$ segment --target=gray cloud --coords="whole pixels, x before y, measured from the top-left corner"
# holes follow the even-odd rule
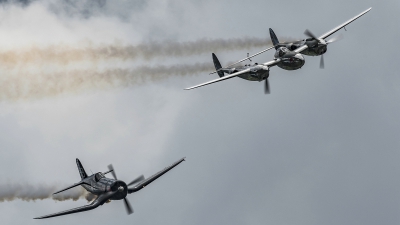
[[[68,17],[76,17],[84,19],[88,19],[94,16],[113,16],[118,17],[121,19],[127,19],[130,17],[131,13],[141,9],[146,5],[146,1],[140,0],[125,1],[123,9],[115,4],[115,1],[105,0],[63,0],[59,1],[49,0],[0,0],[0,4],[4,6],[13,5],[25,7],[28,7],[32,4],[43,4],[47,6],[50,11],[58,15]]]
[[[91,17],[72,25],[66,18],[60,17],[67,30],[62,36],[71,38],[70,44],[76,43],[76,37],[87,37],[104,44],[105,38],[135,38],[133,43],[139,43],[155,35],[160,40],[197,40],[201,37],[224,38],[237,37],[244,34],[256,37],[266,37],[268,27],[272,27],[278,35],[301,36],[306,27],[318,35],[336,26],[368,7],[374,7],[371,12],[347,27],[342,41],[330,45],[325,60],[325,70],[318,69],[319,57],[306,57],[306,65],[298,71],[286,71],[276,67],[272,68],[270,76],[271,94],[264,96],[261,83],[233,79],[190,91],[181,90],[187,85],[211,80],[211,76],[173,76],[162,82],[147,82],[143,85],[108,92],[52,98],[18,103],[0,103],[0,123],[2,154],[0,161],[2,177],[23,177],[30,183],[41,181],[76,181],[78,174],[72,165],[76,157],[85,158],[85,167],[101,171],[110,162],[118,166],[122,179],[131,180],[139,174],[151,174],[182,156],[187,156],[187,161],[141,191],[128,197],[136,213],[126,217],[122,202],[111,202],[92,211],[53,219],[47,222],[57,224],[77,224],[87,221],[97,224],[228,224],[232,225],[257,224],[335,225],[340,224],[390,225],[399,223],[399,150],[400,80],[395,68],[399,59],[396,47],[376,44],[385,38],[385,43],[396,43],[400,35],[398,27],[398,1],[383,2],[354,0],[289,2],[285,1],[207,1],[148,1],[153,7],[140,10],[140,16],[133,12],[129,26],[111,18],[107,26]],[[1,203],[2,220],[7,224],[23,224],[34,223],[30,218],[83,205],[87,202],[83,199],[78,202],[68,201],[56,203],[52,200],[31,202],[15,201]],[[222,62],[243,58],[247,51],[221,53]],[[4,45],[30,44],[30,36],[28,32],[20,42],[13,42],[20,32],[13,33]],[[32,25],[19,24],[17,18],[12,18],[9,31],[25,31]],[[208,56],[187,57],[186,62],[211,62]],[[45,33],[43,43],[58,43],[52,36]],[[165,62],[166,66],[180,63],[178,59]],[[26,10],[19,15],[33,18],[34,13],[26,15]],[[31,34],[43,33],[38,26]],[[114,27],[118,35],[109,32],[109,27]],[[3,79],[13,74],[2,73]],[[121,8],[124,12],[124,4],[120,1]],[[11,32],[3,32],[3,38]]]

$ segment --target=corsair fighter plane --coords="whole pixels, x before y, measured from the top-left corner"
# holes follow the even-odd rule
[[[44,216],[35,218],[33,219],[42,219],[59,216],[75,213],[86,211],[94,209],[103,204],[112,200],[124,200],[126,210],[128,214],[132,214],[133,210],[130,205],[126,197],[127,195],[140,190],[185,160],[185,158],[183,158],[148,178],[146,180],[143,175],[140,176],[131,182],[127,184],[123,181],[117,179],[116,174],[114,170],[112,165],[108,165],[109,171],[104,173],[99,172],[90,176],[87,175],[79,159],[76,159],[77,166],[82,179],[81,181],[53,194],[56,194],[77,186],[82,186],[89,192],[97,196],[98,197],[88,205]],[[113,179],[105,177],[104,175],[111,172]]]
[[[318,37],[308,30],[308,29],[303,33],[310,38],[302,40],[288,43],[280,43],[277,37],[272,29],[269,29],[271,39],[274,46],[266,49],[253,55],[232,64],[224,68],[222,67],[214,52],[212,55],[214,64],[216,71],[210,74],[217,73],[220,78],[185,89],[188,90],[236,77],[252,81],[260,81],[265,80],[265,93],[269,93],[269,84],[268,80],[270,69],[271,67],[276,66],[286,70],[296,70],[302,67],[305,62],[303,55],[316,56],[321,55],[320,67],[324,68],[323,54],[327,53],[327,45],[341,39],[341,35],[334,37],[329,40],[324,40],[371,10],[371,7],[361,13],[333,29]],[[274,48],[275,48],[274,60],[260,64],[248,65],[237,67],[233,67],[234,65],[250,59]]]

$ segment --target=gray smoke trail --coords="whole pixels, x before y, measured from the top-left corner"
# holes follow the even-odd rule
[[[82,47],[75,47],[67,45],[52,45],[44,48],[34,47],[26,49],[4,51],[0,53],[0,66],[7,66],[24,65],[28,63],[57,63],[65,65],[73,62],[107,60],[134,60],[139,58],[149,60],[158,57],[183,57],[197,55],[205,53],[239,50],[246,50],[256,48],[264,49],[272,45],[271,41],[265,38],[244,37],[246,38],[220,39],[200,39],[195,41],[181,42],[172,41],[152,42],[136,45],[105,45],[97,46],[89,45]],[[286,41],[286,38],[281,39]]]
[[[89,193],[81,187],[73,188],[55,195],[51,194],[66,187],[67,185],[63,186],[59,185],[51,185],[41,184],[37,185],[25,184],[14,184],[10,183],[8,184],[0,184],[0,202],[17,200],[17,199],[25,201],[31,201],[48,199],[52,199],[57,201],[72,200],[76,201],[80,198],[85,198],[89,201],[93,199],[93,195]]]
[[[0,100],[9,101],[35,99],[54,96],[62,94],[86,92],[92,90],[105,90],[115,88],[125,88],[150,82],[158,81],[174,77],[180,77],[202,73],[206,73],[212,71],[213,67],[212,63],[197,63],[195,64],[183,64],[168,66],[156,66],[152,67],[146,66],[142,66],[132,70],[126,69],[112,69],[101,72],[97,72],[92,70],[81,70],[48,74],[23,73],[4,76],[0,77]]]

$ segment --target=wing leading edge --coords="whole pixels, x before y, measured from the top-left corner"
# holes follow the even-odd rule
[[[154,181],[166,173],[170,170],[178,165],[184,161],[185,161],[185,158],[183,158],[181,159],[169,166],[164,168],[164,169],[155,174],[148,178],[142,181],[135,186],[131,188],[128,188],[128,193],[130,193],[135,192],[140,190]]]
[[[237,76],[245,73],[250,72],[250,68],[243,70],[220,78],[207,82],[194,86],[187,88],[183,89],[185,90],[189,90],[197,88],[203,86],[218,82],[225,80],[230,79]],[[270,67],[275,65],[281,60],[279,59],[275,59],[273,60],[259,65],[262,65]]]
[[[36,219],[43,219],[60,216],[70,214],[82,212],[94,209],[103,204],[114,194],[117,192],[110,192],[112,193],[108,193],[101,195],[99,195],[91,204],[75,208],[68,210],[63,211],[58,213],[51,214],[40,217],[33,218]]]
[[[368,12],[373,8],[371,6],[370,8],[366,10],[354,17],[340,25],[330,31],[327,32],[318,38],[323,39],[324,39],[328,37],[341,29],[357,19],[362,16]]]
[[[328,37],[346,26],[357,19],[362,16],[368,12],[373,8],[371,6],[370,8],[366,10],[354,17],[340,25],[320,36],[319,39],[324,39]],[[303,51],[309,47],[306,45],[304,45],[293,51],[299,53]]]

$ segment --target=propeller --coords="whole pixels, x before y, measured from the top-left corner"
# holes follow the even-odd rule
[[[307,36],[312,38],[316,40],[320,43],[324,45],[327,45],[342,39],[343,37],[343,35],[341,34],[337,36],[332,38],[328,41],[323,40],[325,39],[320,39],[315,36],[310,30],[306,29],[304,33]],[[323,54],[321,54],[320,63],[320,68],[323,69],[324,69],[324,59]]]
[[[323,55],[321,55],[320,62],[320,69],[324,69],[324,59]]]
[[[328,44],[338,41],[342,39],[343,39],[343,34],[339,34],[339,35],[332,38],[326,42]]]
[[[132,214],[134,212],[127,198],[124,198],[124,204],[128,215]],[[146,178],[142,175],[141,175],[128,184],[126,185],[128,186],[132,185],[141,181],[145,179]],[[108,168],[115,180],[116,179],[117,181],[117,177],[114,169],[111,163],[109,166],[108,164]]]
[[[343,39],[343,35],[341,34],[339,34],[339,35],[332,38],[326,42],[327,45],[333,43],[342,39]],[[320,68],[323,69],[324,69],[324,58],[322,53],[320,61]]]
[[[141,181],[145,179],[146,178],[142,175],[140,176],[128,184],[127,186],[130,186]]]
[[[268,79],[267,77],[265,80],[265,87],[264,85],[265,89],[264,87],[265,94],[270,94],[270,91]]]
[[[125,207],[128,215],[129,215],[133,213],[133,210],[128,200],[126,199],[128,198],[124,198]]]
[[[113,167],[111,163],[109,166],[108,164],[108,168],[110,172],[111,171],[113,178],[117,180],[117,177]]]
[[[314,39],[318,41],[319,43],[327,45],[325,44],[327,44],[326,41],[315,36],[310,30],[306,29],[304,33],[305,35]]]

